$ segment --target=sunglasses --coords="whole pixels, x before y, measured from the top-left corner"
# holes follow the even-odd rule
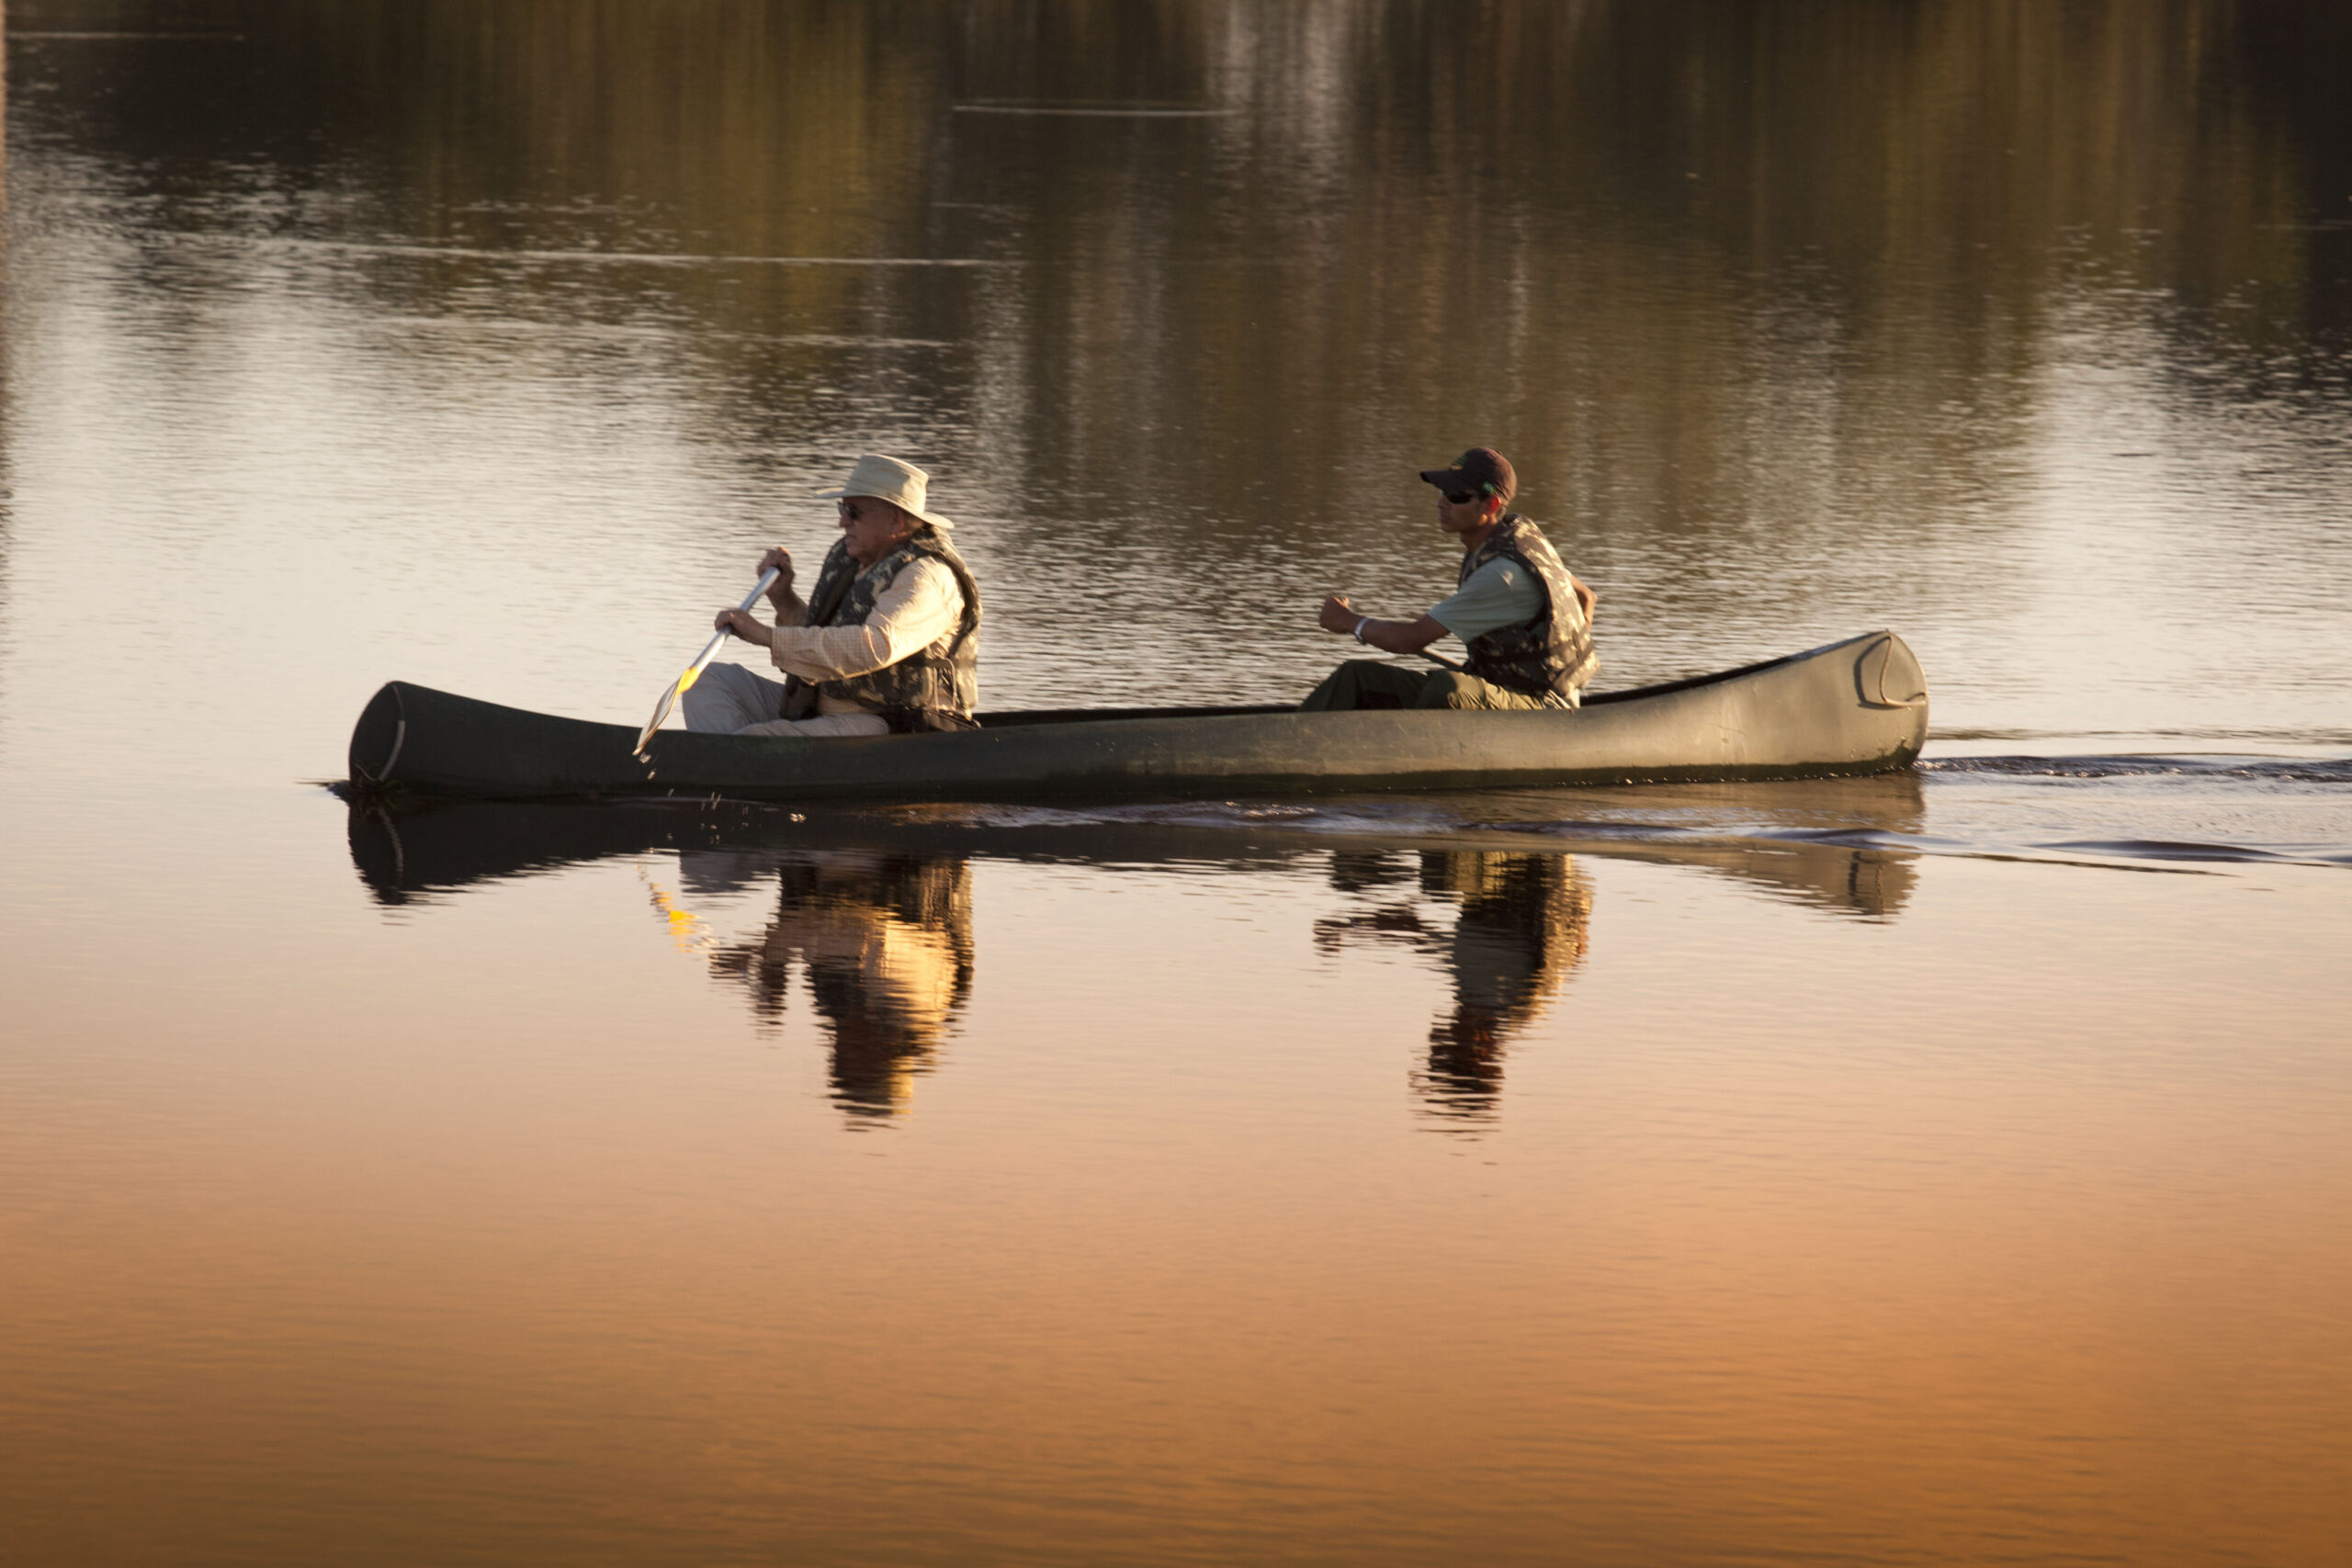
[[[1474,492],[1463,491],[1442,491],[1442,497],[1449,504],[1459,505],[1467,503],[1477,498]]]

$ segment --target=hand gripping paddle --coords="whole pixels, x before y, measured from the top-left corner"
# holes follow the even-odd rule
[[[652,738],[682,695],[694,684],[730,633],[722,628],[714,634],[698,656],[663,694],[651,717],[639,734],[633,754],[642,760]],[[763,576],[737,609],[747,614],[779,576],[779,569],[771,569]]]

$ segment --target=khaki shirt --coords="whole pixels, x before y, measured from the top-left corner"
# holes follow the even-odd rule
[[[1512,558],[1501,557],[1486,562],[1452,595],[1427,612],[1463,642],[1507,626],[1533,621],[1544,612],[1545,597],[1541,583]],[[1573,617],[1578,613],[1573,604],[1567,613]]]
[[[918,558],[900,570],[876,600],[873,612],[863,624],[816,627],[778,625],[770,651],[773,663],[779,669],[813,684],[871,672],[904,660],[952,634],[961,623],[965,597],[952,571],[939,560]],[[820,694],[818,712],[824,715],[874,711],[863,705]]]

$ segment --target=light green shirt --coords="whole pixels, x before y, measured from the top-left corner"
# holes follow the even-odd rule
[[[1455,594],[1432,606],[1428,613],[1462,642],[1504,626],[1531,621],[1544,615],[1546,601],[1543,586],[1533,574],[1509,557],[1498,557],[1477,569]]]

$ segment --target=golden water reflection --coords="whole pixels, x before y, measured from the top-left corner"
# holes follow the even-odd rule
[[[742,984],[762,1023],[782,1026],[797,968],[805,976],[808,998],[830,1034],[831,1096],[854,1122],[884,1120],[905,1110],[915,1078],[933,1071],[942,1043],[968,998],[975,968],[971,865],[967,859],[849,851],[774,856],[737,851],[686,851],[680,855],[681,874],[690,892],[733,891],[763,873],[776,884],[776,910],[759,939],[719,946],[708,955],[712,971]]]
[[[1416,513],[1411,468],[1476,437],[1513,454],[1529,504],[1609,599],[1611,681],[1678,677],[1881,624],[1899,626],[1928,660],[1944,723],[2306,728],[2333,676],[2344,581],[2330,543],[2343,482],[2347,159],[2338,83],[2346,9],[2322,4],[1767,6],[1495,0],[1469,18],[1430,2],[1328,8],[1131,0],[879,9],[831,4],[651,6],[218,0],[220,36],[130,49],[62,35],[186,23],[166,0],[19,4],[19,92],[72,164],[45,266],[90,270],[87,290],[37,276],[28,298],[117,301],[67,330],[109,343],[125,427],[168,433],[235,398],[220,367],[244,365],[309,417],[257,444],[345,473],[351,449],[427,450],[468,479],[462,503],[419,491],[413,468],[356,479],[313,518],[412,502],[367,534],[412,559],[479,559],[478,503],[543,491],[524,454],[584,424],[611,432],[613,475],[520,530],[532,557],[590,527],[647,550],[648,587],[688,605],[809,478],[878,446],[931,466],[995,597],[987,689],[1023,704],[1272,699],[1329,660],[1300,599],[1302,573],[1396,611],[1423,603],[1450,563]],[[575,675],[493,664],[518,705],[598,711],[650,618],[610,626]],[[2164,657],[2173,582],[2205,582],[2204,618],[2230,628],[2192,668]],[[435,675],[406,635],[345,656],[376,680]],[[1178,118],[993,112],[1022,105],[1200,108]],[[680,484],[605,500],[631,467],[676,462]],[[232,483],[255,446],[234,423],[208,447]],[[547,436],[450,413],[544,408]],[[1101,660],[1100,626],[1132,626],[1143,658]],[[390,626],[425,597],[407,583],[369,617]],[[511,577],[485,571],[479,592],[511,615]],[[84,463],[119,468],[125,449],[93,438]],[[184,491],[191,464],[173,451],[153,466]],[[1224,604],[1215,629],[1167,605]]]

